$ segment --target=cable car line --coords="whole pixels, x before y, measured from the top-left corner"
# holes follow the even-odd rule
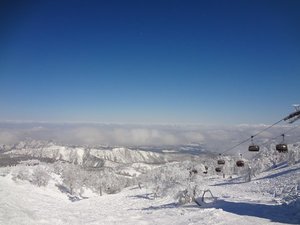
[[[261,144],[260,145],[260,146],[264,146],[273,140],[274,140],[280,137],[284,134],[285,134],[285,135],[293,130],[294,130],[300,127],[300,123],[299,125],[295,126],[281,134],[275,137],[271,138],[265,142]]]
[[[263,129],[250,137],[231,147],[219,154],[220,156],[225,153],[230,151],[243,144],[251,140],[251,144],[248,149],[251,152],[258,152],[260,148],[259,145],[254,144],[253,138],[283,121],[288,121],[290,124],[300,119],[300,105],[294,105],[296,112],[291,113],[287,116],[282,119]],[[281,153],[289,152],[288,151],[288,146],[285,142],[284,138],[286,133],[287,133],[299,127],[299,125],[294,127],[293,127],[284,133],[280,135],[283,138],[281,143],[276,145],[276,150]],[[236,162],[236,166],[239,167],[244,167],[245,163],[244,160],[241,159]],[[225,160],[221,159],[217,160],[217,164],[223,166],[221,165],[225,164]],[[274,139],[278,138],[280,136],[277,136],[277,137],[269,139],[268,141],[262,144],[263,145],[267,144],[269,142]],[[217,172],[221,172],[222,168],[220,167],[216,167],[215,170]]]
[[[257,133],[253,135],[249,138],[248,138],[241,142],[227,149],[223,152],[221,153],[223,154],[234,149],[239,146],[249,141],[260,134],[276,125],[283,121],[285,119],[282,119],[278,121],[262,130]]]
[[[267,130],[278,124],[283,121],[289,121],[287,122],[292,123],[299,119],[300,119],[300,105],[294,105],[296,111],[292,113],[291,113],[287,116],[271,125],[262,130],[241,142],[227,149],[220,154],[223,154],[234,149],[239,146],[251,140],[255,137]]]
[[[278,124],[284,120],[285,119],[282,119],[280,120],[266,128],[262,130],[254,135],[252,135],[253,139],[256,135],[257,136],[267,130]]]
[[[300,119],[300,105],[294,105],[296,111],[290,114],[286,117],[285,116],[284,121],[288,121],[288,123],[292,123],[299,119]]]

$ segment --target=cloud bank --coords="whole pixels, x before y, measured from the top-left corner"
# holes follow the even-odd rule
[[[202,144],[208,150],[221,152],[247,138],[265,128],[265,125],[246,125],[221,127],[213,126],[188,126],[154,125],[128,125],[106,124],[60,123],[22,123],[2,122],[0,125],[0,144],[14,144],[27,139],[42,140],[52,140],[61,144],[82,145],[89,145],[93,146],[97,145],[124,146],[151,146],[174,145],[182,145],[194,143]],[[257,137],[255,141],[260,144],[292,128],[288,126],[277,126],[263,133]],[[296,129],[287,136],[287,141],[296,141],[299,137],[299,130]],[[244,148],[250,143],[246,143],[240,147]]]

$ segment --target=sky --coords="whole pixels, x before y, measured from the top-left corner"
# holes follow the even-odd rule
[[[96,122],[105,123],[148,124],[270,124],[284,117],[294,109],[290,105],[300,102],[300,1],[293,0],[227,1],[152,0],[118,1],[64,1],[5,1],[0,2],[0,121]]]

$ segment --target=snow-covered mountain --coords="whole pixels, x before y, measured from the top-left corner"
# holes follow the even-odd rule
[[[165,163],[167,160],[165,154],[148,151],[138,150],[132,150],[128,148],[124,147],[107,148],[107,147],[102,148],[100,147],[96,148],[76,146],[64,146],[56,144],[52,142],[30,141],[32,142],[21,142],[11,147],[5,154],[16,155],[30,156],[36,158],[47,158],[57,160],[61,160],[85,166],[94,167],[98,167],[104,165],[106,161],[125,164],[134,163],[148,163],[152,164],[159,163]]]
[[[205,152],[202,146],[195,146],[191,145],[185,146],[177,146],[177,148],[172,148],[165,146],[159,147],[155,146],[151,152],[151,147],[143,147],[139,148],[135,147],[130,148],[124,147],[96,146],[98,147],[82,146],[66,146],[54,143],[55,142],[35,141],[24,141],[11,146],[1,146],[1,152],[7,155],[20,157],[23,156],[36,158],[45,160],[49,159],[54,161],[59,160],[78,164],[87,167],[101,167],[105,166],[110,167],[114,167],[118,165],[141,163],[148,164],[163,164],[172,161],[181,161],[193,159],[208,166],[209,170],[213,171],[218,156],[209,152]],[[243,159],[252,167],[258,168],[257,164],[259,164],[259,171],[262,171],[273,166],[275,164],[285,160],[296,161],[300,161],[300,143],[288,144],[289,152],[285,154],[278,153],[275,149],[275,144],[273,142],[268,146],[264,146],[259,153],[246,153],[251,156]],[[223,156],[229,166],[234,166],[236,160],[240,157],[239,154],[232,153],[231,155]]]

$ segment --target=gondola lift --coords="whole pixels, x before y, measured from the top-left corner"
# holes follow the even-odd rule
[[[223,159],[218,159],[217,164],[220,165],[224,165],[225,164],[225,160]],[[221,154],[219,154],[220,156],[221,158]]]
[[[208,166],[203,167],[206,169],[202,172],[205,174],[209,173],[208,172]]]
[[[236,166],[239,167],[244,167],[245,164],[243,160],[239,160],[236,162]]]
[[[216,166],[215,171],[219,173],[220,172],[223,170],[219,167],[217,167]]]
[[[239,167],[244,167],[245,163],[244,160],[243,161],[242,159],[236,161],[236,166]],[[241,159],[242,157],[242,154],[240,154]]]
[[[285,135],[283,134],[281,135],[283,139],[281,143],[276,145],[276,150],[281,153],[289,152],[288,151],[288,147],[284,140]]]
[[[296,104],[292,105],[295,107],[295,112],[294,112],[290,114],[286,117],[285,116],[284,121],[289,121],[287,122],[292,123],[298,120],[299,118],[300,120],[300,105]]]
[[[220,158],[217,162],[218,165],[224,165],[225,164],[225,160],[221,159]]]
[[[258,152],[260,148],[259,146],[254,144],[253,139],[254,136],[251,136],[251,144],[248,148],[248,151],[253,152]]]

